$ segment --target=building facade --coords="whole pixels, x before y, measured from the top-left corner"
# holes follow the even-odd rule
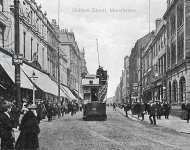
[[[151,32],[140,39],[136,42],[134,47],[131,52],[129,60],[129,76],[130,94],[130,98],[131,102],[134,101],[141,101],[142,97],[142,80],[143,82],[142,77],[142,57],[143,52],[147,45],[150,41],[154,35],[154,32]]]
[[[121,86],[122,90],[122,99],[124,103],[128,103],[130,98],[129,97],[129,56],[125,56],[124,59],[124,70],[122,72],[122,80],[120,81],[124,82],[122,84],[122,88]]]
[[[78,92],[82,91],[81,90],[81,79],[82,81],[81,74],[81,66],[82,66],[80,50],[79,51],[78,45],[75,39],[74,33],[73,32],[66,30],[68,29],[65,29],[61,30],[59,38],[60,38],[60,46],[63,50],[66,55],[67,60],[68,60],[67,79],[67,85],[72,89]]]
[[[19,30],[20,41],[19,43],[20,47],[19,52],[23,57],[23,65],[21,65],[21,92],[25,91],[24,96],[32,95],[32,86],[28,88],[25,84],[23,87],[24,78],[30,84],[23,74],[27,75],[27,79],[32,77],[34,71],[38,76],[37,83],[31,83],[40,89],[36,91],[41,95],[38,91],[48,93],[40,98],[45,98],[50,99],[47,95],[51,95],[51,101],[57,99],[59,91],[62,97],[65,97],[75,99],[74,95],[68,95],[72,93],[65,90],[58,90],[58,78],[60,74],[60,83],[66,86],[69,86],[73,89],[79,91],[81,83],[81,66],[82,62],[80,58],[80,52],[74,36],[73,32],[66,33],[60,30],[59,26],[57,24],[54,18],[51,23],[47,18],[47,12],[42,12],[41,5],[36,4],[35,0],[19,0],[19,21],[20,25]],[[15,51],[14,44],[15,46],[14,17],[14,0],[6,1],[8,0],[0,0],[0,44],[1,52],[8,54],[7,58],[8,57],[13,57]],[[6,66],[9,62],[9,69],[13,71],[8,74],[10,75],[14,85],[14,65],[12,65],[10,61],[5,64],[4,65],[3,60],[0,64],[0,69],[6,71]],[[61,38],[61,36],[63,33],[67,36],[66,41]],[[47,83],[42,84],[42,82],[46,77]],[[3,53],[0,57],[4,57]],[[63,93],[67,91],[67,95]],[[66,42],[66,45],[62,44]],[[6,60],[11,60],[10,58]],[[44,85],[49,85],[49,87]],[[0,90],[2,89],[0,86]]]
[[[161,19],[157,19],[156,22],[156,27],[155,34],[154,36],[145,49],[143,53],[142,69],[143,81],[143,95],[144,101],[156,100],[161,102],[166,101],[166,53],[167,44],[166,29],[166,23],[165,21]]]
[[[167,53],[166,51],[167,57],[167,98],[170,103],[173,104],[180,105],[178,104],[189,102],[190,96],[190,1],[188,0],[168,0],[167,3],[167,10],[164,15],[164,19],[166,20],[167,24]]]

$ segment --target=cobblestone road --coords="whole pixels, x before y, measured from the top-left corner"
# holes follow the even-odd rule
[[[40,137],[40,150],[175,150],[179,149],[184,150],[190,150],[190,135],[185,134],[181,134],[173,130],[166,128],[158,126],[152,126],[145,122],[134,121],[126,118],[117,112],[113,112],[109,107],[107,111],[108,117],[108,121],[83,121],[81,112],[72,117],[69,115],[64,116],[63,118],[59,119],[49,122],[44,121],[40,124],[41,130]]]

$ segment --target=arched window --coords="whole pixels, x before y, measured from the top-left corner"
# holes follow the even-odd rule
[[[180,102],[185,102],[186,94],[186,82],[184,77],[181,77],[179,83],[179,98]]]
[[[177,80],[173,81],[172,90],[173,95],[172,93],[173,96],[172,101],[174,102],[172,103],[177,103],[178,98],[177,100],[178,94],[178,90],[177,81],[175,81]]]

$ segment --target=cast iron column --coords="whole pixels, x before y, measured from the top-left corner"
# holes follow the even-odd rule
[[[20,36],[19,31],[20,33],[19,25],[20,21],[19,23],[19,0],[14,0],[14,18],[15,22],[14,20],[15,34],[15,54],[14,54],[18,59],[18,57],[20,53]],[[20,82],[20,63],[15,63],[15,78],[16,94],[16,100],[17,106],[19,106],[20,108],[21,104],[21,97]]]

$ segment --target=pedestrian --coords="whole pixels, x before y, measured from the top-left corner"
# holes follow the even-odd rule
[[[17,141],[15,146],[16,150],[35,150],[39,149],[39,144],[38,135],[40,132],[39,123],[37,118],[36,107],[37,109],[36,105],[33,104],[28,106],[28,110],[24,116],[23,117],[21,121],[21,123],[19,127],[20,133],[20,134]]]
[[[189,123],[190,117],[190,103],[187,103],[186,105],[187,117],[187,123]]]
[[[149,116],[150,123],[156,125],[156,119],[157,109],[157,105],[155,103],[151,103],[150,105],[150,109]]]
[[[113,111],[116,111],[116,105],[117,104],[113,103]]]
[[[128,117],[128,112],[131,108],[129,104],[124,104],[124,109],[126,117]]]
[[[166,102],[164,102],[163,107],[163,111],[165,118],[165,119],[169,119],[170,109],[171,109],[170,105]]]
[[[13,123],[11,119],[10,115],[12,104],[10,102],[6,101],[5,100],[2,104],[2,111],[0,113],[0,129],[1,145],[1,150],[14,150],[14,144],[15,140],[14,138]]]
[[[48,121],[52,121],[53,111],[52,105],[49,103],[47,105],[46,111],[47,109],[47,115]]]

